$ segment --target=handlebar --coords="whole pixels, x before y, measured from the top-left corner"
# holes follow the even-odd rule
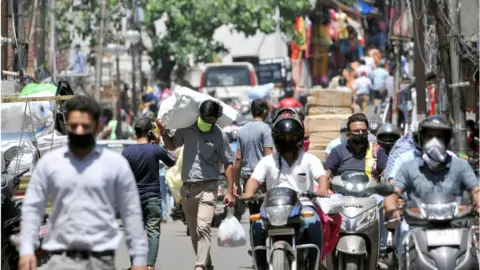
[[[305,197],[309,199],[320,198],[330,198],[330,196],[329,195],[323,196],[319,195],[314,192],[310,191],[306,191],[308,192],[301,193],[297,196],[300,198],[301,197]],[[238,200],[243,201],[246,203],[259,202],[265,198],[266,194],[255,194],[251,197],[252,198],[246,199],[241,198]]]

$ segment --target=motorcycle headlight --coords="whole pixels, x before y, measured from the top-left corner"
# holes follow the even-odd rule
[[[455,213],[457,209],[457,203],[453,202],[454,203],[438,204],[422,204],[422,207],[425,213],[428,220],[452,220],[455,215]]]
[[[358,228],[373,221],[376,218],[377,210],[378,212],[377,208],[373,208],[365,212],[358,218],[357,219],[357,228]]]
[[[273,206],[267,207],[265,208],[269,223],[274,226],[283,226],[287,224],[292,208],[293,207],[289,205],[285,205],[283,206]]]

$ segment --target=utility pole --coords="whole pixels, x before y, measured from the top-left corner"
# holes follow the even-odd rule
[[[122,131],[122,118],[121,111],[122,113],[124,94],[124,90],[122,86],[121,87],[120,72],[120,57],[117,53],[116,59],[117,83],[118,94],[117,99],[117,106],[116,110],[117,116],[117,123],[115,132],[117,140],[121,140],[123,136]]]
[[[401,70],[401,43],[400,38],[399,40],[395,40],[394,52],[396,64],[396,67],[394,77],[394,82],[395,84],[394,89],[394,93],[392,97],[393,101],[392,118],[391,120],[393,125],[398,126],[398,91],[400,90]]]
[[[452,105],[454,112],[453,117],[455,125],[455,145],[457,153],[461,156],[467,154],[466,129],[466,118],[462,92],[459,88],[460,86],[460,57],[456,50],[455,38],[451,36],[449,49],[450,49],[451,82],[452,84],[448,86],[453,90],[452,97],[453,95]],[[459,33],[459,20],[457,10],[458,4],[458,0],[450,0],[450,13],[451,25],[454,29],[454,32]]]
[[[425,10],[423,1],[419,0],[411,0],[410,5],[412,10],[412,14],[414,27],[414,49],[415,53],[414,64],[415,81],[416,97],[416,103],[417,111],[416,120],[419,121],[423,120],[426,116],[426,94],[425,71],[425,65],[424,61],[425,57],[424,48],[425,47],[424,40],[425,35],[424,22],[424,14]]]
[[[137,62],[138,44],[136,43],[132,43],[131,47],[132,51],[132,86],[131,90],[132,92],[132,96],[133,120],[137,119],[136,118],[137,112],[137,93],[136,80],[137,66]],[[131,2],[132,6],[132,18],[131,16],[132,22],[131,21],[133,30],[138,30],[137,23],[137,9],[136,0],[132,0]]]
[[[95,95],[94,95],[97,102],[100,102],[101,96],[101,88],[103,88],[102,81],[103,56],[103,52],[104,46],[103,47],[104,39],[105,18],[106,6],[106,0],[100,0],[101,8],[99,36],[99,41],[97,45],[97,49],[96,70],[95,91]]]
[[[17,37],[17,42],[14,44],[19,47],[16,48],[15,61],[14,70],[17,71],[24,70],[25,72],[27,65],[27,59],[26,46],[27,44],[25,38],[24,10],[24,6],[25,4],[24,0],[18,0],[14,2],[14,14],[11,16],[16,20],[13,22],[15,25],[15,30]]]
[[[40,0],[40,4],[38,12],[36,19],[36,34],[35,39],[37,71],[36,78],[41,80],[40,75],[44,72],[45,66],[45,42],[46,30],[45,32],[46,27],[47,7],[47,0]]]
[[[7,69],[8,63],[8,49],[9,43],[7,42],[3,42],[5,41],[3,40],[8,38],[8,14],[7,10],[8,2],[7,0],[1,0],[1,40],[2,38],[1,45],[1,69],[2,71]]]
[[[55,85],[57,82],[57,66],[56,51],[55,40],[56,36],[55,29],[55,18],[56,0],[50,0],[49,18],[50,34],[50,55],[52,71],[52,79]]]

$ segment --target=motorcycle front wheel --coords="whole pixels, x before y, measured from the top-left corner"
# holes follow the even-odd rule
[[[288,254],[287,253],[285,250],[277,249],[278,250],[274,250],[272,254],[272,263],[273,269],[278,270],[289,270],[291,269],[291,265]]]
[[[356,270],[360,269],[360,267],[361,257],[354,255],[344,255],[344,260],[346,268],[344,269],[349,270]]]

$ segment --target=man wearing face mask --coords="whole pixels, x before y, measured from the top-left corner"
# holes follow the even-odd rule
[[[340,175],[347,171],[354,171],[363,172],[372,178],[378,181],[385,167],[388,158],[383,148],[376,144],[369,142],[369,123],[366,116],[361,113],[350,115],[347,122],[347,141],[340,144],[332,149],[325,162],[326,175],[321,178],[319,186],[319,192],[323,194],[328,194],[329,178],[335,176]],[[381,211],[380,216],[380,228],[381,232],[379,268],[384,269],[388,268],[384,262],[387,246],[388,232],[384,226],[383,221],[383,216]],[[372,195],[380,203],[384,200],[382,196]]]
[[[125,229],[127,241],[132,259],[132,270],[146,269],[147,257],[147,242],[144,234],[139,196],[134,176],[126,159],[119,154],[96,145],[95,136],[99,129],[99,118],[102,110],[95,100],[87,96],[76,96],[66,102],[66,129],[68,133],[68,146],[51,150],[42,157],[36,165],[27,189],[22,207],[19,270],[35,270],[37,265],[34,252],[38,246],[38,234],[40,225],[44,217],[47,200],[52,199],[53,211],[49,217],[49,231],[41,248],[52,255],[46,269],[51,270],[78,269],[115,270],[115,251],[122,240],[123,235],[116,220],[115,210],[118,206]]]
[[[403,164],[398,170],[391,184],[395,187],[396,193],[386,197],[384,202],[385,212],[389,218],[399,218],[401,214],[396,205],[399,194],[404,194],[407,200],[409,200],[422,197],[433,192],[445,193],[457,196],[462,196],[465,190],[470,191],[474,201],[477,213],[479,209],[479,182],[468,162],[462,159],[454,157],[446,152],[452,138],[453,132],[452,128],[448,121],[443,117],[438,115],[433,115],[428,117],[419,123],[415,142],[418,148],[422,150],[414,159]],[[396,243],[401,243],[409,227],[404,221],[396,231],[398,241]],[[399,246],[397,245],[397,249],[402,250]]]
[[[224,203],[232,207],[235,199],[233,192],[234,181],[233,176],[233,155],[226,136],[220,128],[215,123],[222,114],[222,107],[217,101],[207,100],[200,105],[200,114],[195,124],[187,128],[178,129],[171,138],[161,122],[156,123],[162,135],[165,146],[168,150],[173,151],[179,147],[184,146],[183,155],[182,175],[183,185],[181,191],[183,202],[182,206],[196,256],[195,270],[213,270],[212,261],[210,256],[211,238],[211,223],[214,216],[220,173],[219,162],[224,165],[228,188],[228,192],[225,196]]]
[[[277,187],[287,187],[301,193],[309,191],[313,192],[314,182],[318,182],[325,173],[321,162],[317,157],[310,153],[306,153],[302,151],[304,136],[304,129],[303,124],[297,116],[288,114],[277,116],[272,128],[272,135],[275,147],[277,152],[264,157],[258,163],[253,173],[248,181],[242,198],[246,200],[251,199],[259,186],[265,182],[267,190]],[[314,216],[302,218],[303,222],[300,228],[301,232],[308,236],[308,241],[322,249],[322,234],[319,217],[314,210]],[[253,246],[265,245],[267,234],[263,225],[263,220],[253,222],[251,231],[252,233],[251,237]],[[255,255],[257,265],[257,269],[262,270],[268,269],[265,251],[257,251]],[[308,256],[311,260],[310,266],[314,266],[314,260],[316,255],[313,249],[309,249],[312,253]]]

